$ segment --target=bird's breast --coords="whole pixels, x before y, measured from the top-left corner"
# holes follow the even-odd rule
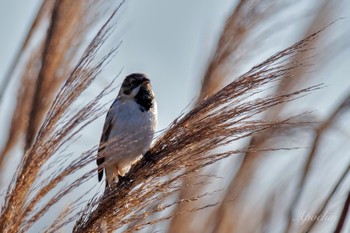
[[[121,157],[139,156],[145,153],[150,148],[156,127],[157,117],[155,111],[146,111],[142,112],[139,105],[134,101],[124,101],[126,102],[117,101],[113,109],[113,127],[109,138],[114,141],[116,141],[110,144],[114,146],[114,156]]]
[[[132,131],[136,130],[136,131],[144,129],[145,130],[149,128],[154,128],[156,123],[156,116],[155,111],[149,110],[151,111],[142,111],[142,106],[141,106],[134,101],[132,100],[127,100],[129,101],[118,103],[114,111],[114,120],[117,125],[116,126],[124,129],[126,128],[130,130],[128,131]]]

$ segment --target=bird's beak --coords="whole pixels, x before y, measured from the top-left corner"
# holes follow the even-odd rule
[[[149,87],[150,85],[150,80],[148,78],[144,78],[141,85],[145,87]]]
[[[151,82],[150,81],[148,78],[144,78],[143,80],[143,84],[147,84]]]

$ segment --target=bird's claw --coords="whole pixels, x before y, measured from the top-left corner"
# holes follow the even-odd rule
[[[146,161],[149,161],[153,163],[154,164],[156,164],[156,160],[155,160],[152,155],[149,151],[145,153],[144,157]]]

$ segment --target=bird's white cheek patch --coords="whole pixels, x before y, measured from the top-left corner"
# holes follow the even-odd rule
[[[134,98],[138,93],[140,89],[140,84],[139,86],[133,89],[129,96],[132,98]]]
[[[135,95],[136,96],[140,89],[140,86],[139,86],[135,88],[131,91],[131,93],[130,94],[126,94],[122,92],[121,94],[120,92],[120,97],[118,98],[123,99],[134,99]]]

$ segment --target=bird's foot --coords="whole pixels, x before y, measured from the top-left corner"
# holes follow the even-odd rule
[[[118,180],[119,178],[118,182],[120,183],[124,183],[127,179],[125,176],[118,175]]]
[[[148,151],[147,151],[144,156],[145,160],[148,161],[153,162],[151,163],[156,164],[156,160],[153,158],[152,154]]]

